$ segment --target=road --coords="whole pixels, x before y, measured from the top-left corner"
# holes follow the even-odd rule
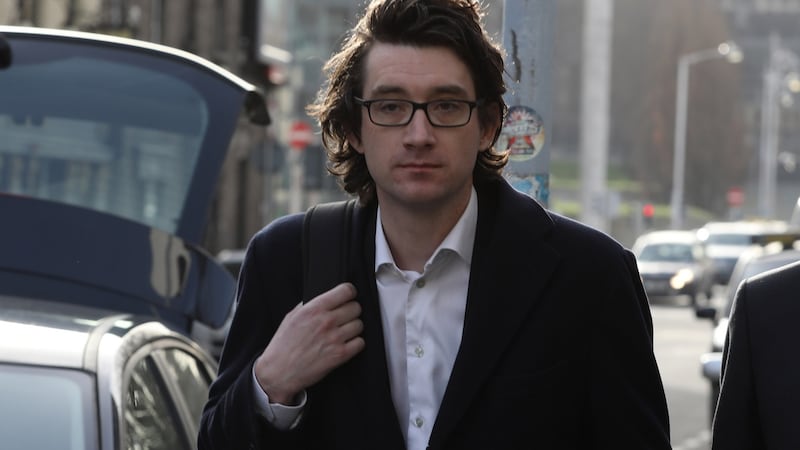
[[[668,300],[658,300],[652,299],[651,308],[654,324],[654,351],[660,368],[668,402],[673,450],[708,450],[710,446],[709,417],[709,388],[707,380],[702,377],[700,369],[699,356],[709,350],[712,325],[710,321],[695,318],[693,309],[680,299]]]

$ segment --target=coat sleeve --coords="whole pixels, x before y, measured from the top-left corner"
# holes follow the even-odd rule
[[[602,232],[558,215],[553,215],[555,227],[548,244],[559,252],[560,260],[551,282],[554,295],[561,300],[571,317],[573,343],[570,358],[574,363],[574,393],[570,396],[576,404],[576,428],[582,430],[574,448],[591,449],[629,448],[643,450],[667,450],[671,449],[669,417],[665,392],[653,346],[653,322],[649,303],[633,253]]]
[[[277,220],[255,235],[249,244],[238,280],[235,314],[222,352],[217,379],[212,383],[202,417],[198,438],[198,450],[279,449],[298,448],[299,430],[288,432],[276,430],[256,413],[253,392],[252,370],[255,359],[261,354],[284,317],[301,300],[301,240],[302,216],[296,215]]]
[[[737,291],[732,309],[727,336],[723,351],[720,395],[712,427],[712,449],[734,450],[739,449],[756,450],[765,448],[758,418],[752,367],[752,355],[750,330],[748,294],[749,285],[746,281]]]
[[[671,448],[668,410],[662,381],[653,350],[653,324],[648,299],[643,287],[634,256],[627,250],[622,249],[607,253],[609,258],[605,265],[610,269],[604,271],[606,279],[598,284],[601,290],[593,303],[589,345],[590,393],[590,423],[592,448],[628,448],[665,450]]]

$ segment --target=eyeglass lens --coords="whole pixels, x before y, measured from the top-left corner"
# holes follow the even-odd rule
[[[438,100],[420,104],[405,100],[373,100],[368,103],[368,108],[371,120],[378,125],[404,125],[410,122],[414,112],[418,109],[423,109],[431,123],[436,126],[461,126],[469,122],[473,103],[462,100]]]

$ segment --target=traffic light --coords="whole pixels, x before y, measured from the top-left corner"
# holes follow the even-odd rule
[[[655,211],[655,206],[651,203],[645,203],[642,207],[641,213],[644,223],[647,228],[651,228],[653,224],[653,220]]]

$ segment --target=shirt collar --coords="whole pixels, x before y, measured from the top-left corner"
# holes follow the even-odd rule
[[[478,210],[477,194],[473,186],[468,204],[458,221],[434,252],[426,264],[426,269],[444,249],[455,253],[469,265],[471,261],[477,224]],[[375,258],[375,269],[376,273],[381,266],[385,264],[396,266],[383,230],[380,206],[379,204],[377,214],[375,240],[376,253]]]

